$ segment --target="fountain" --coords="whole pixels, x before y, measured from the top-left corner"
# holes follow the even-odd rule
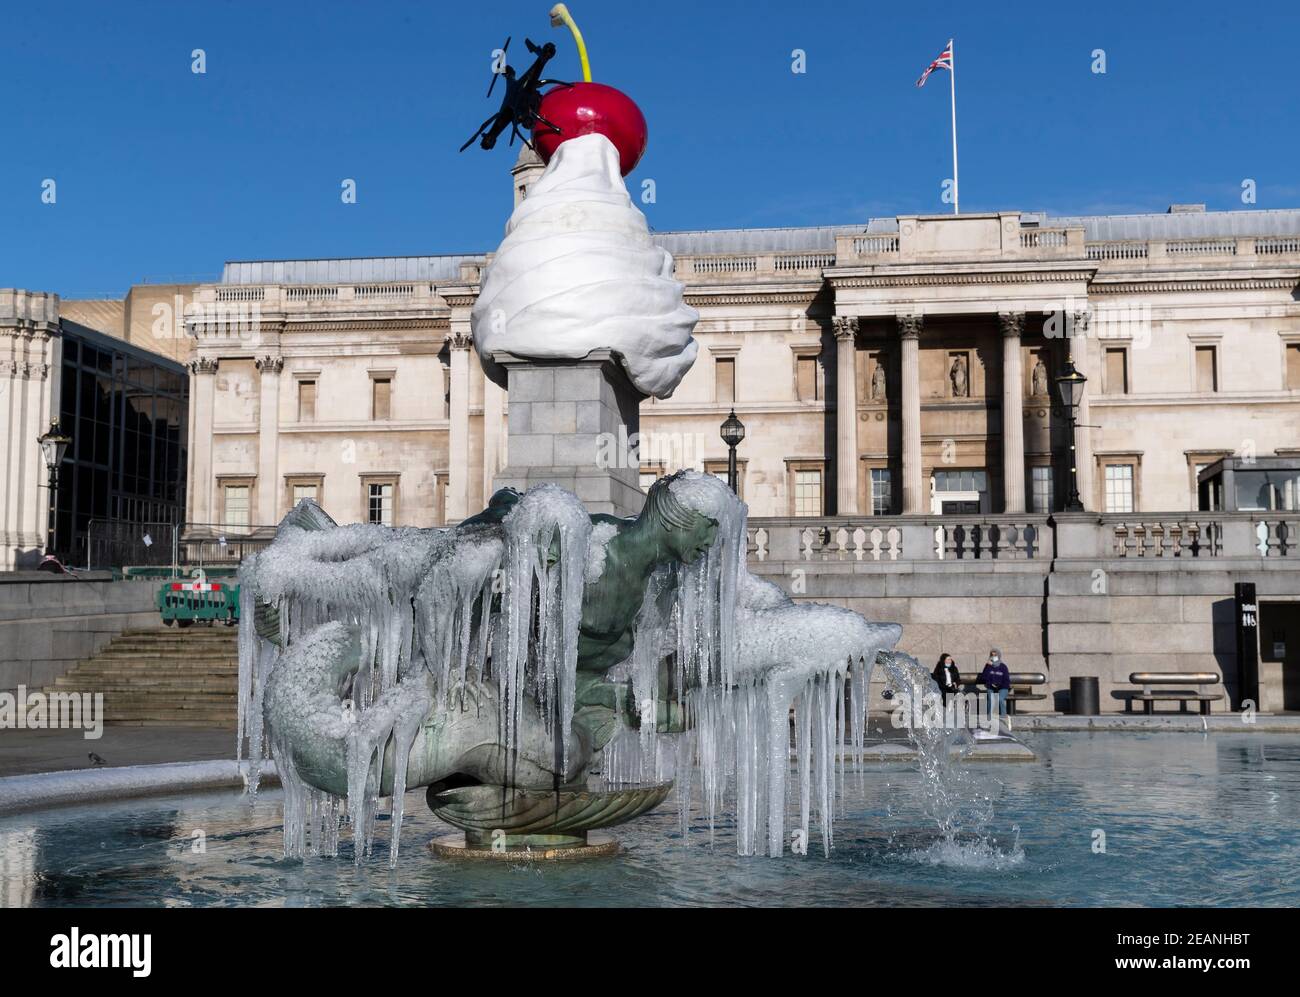
[[[878,654],[892,650],[902,630],[829,605],[799,604],[746,570],[746,508],[719,478],[686,470],[655,482],[635,516],[640,490],[626,487],[627,462],[600,461],[601,430],[634,436],[640,398],[669,396],[696,358],[695,311],[684,303],[669,255],[654,243],[622,180],[645,150],[645,121],[629,97],[588,79],[537,93],[542,68],[555,48],[525,42],[538,59],[522,76],[509,69],[503,110],[480,130],[486,148],[505,127],[529,129],[547,168],[512,215],[473,311],[473,339],[488,374],[513,392],[510,467],[488,509],[447,530],[338,525],[309,500],[287,515],[270,546],[241,567],[239,734],[255,765],[273,757],[284,789],[284,854],[336,854],[345,814],[359,863],[372,849],[380,797],[392,798],[389,862],[398,859],[404,794],[422,787],[436,816],[463,831],[464,841],[434,843],[437,850],[509,855],[523,849],[567,856],[596,848],[590,833],[634,819],[662,803],[677,782],[683,813],[690,804],[692,771],[699,771],[699,797],[711,825],[729,802],[736,812],[739,853],[783,854],[790,709],[795,709],[802,835],[815,814],[828,849],[835,765],[842,753],[863,742],[867,685]],[[560,384],[569,388],[550,397],[575,409],[572,425],[545,424],[528,409],[537,383]],[[569,489],[600,496],[592,514]]]

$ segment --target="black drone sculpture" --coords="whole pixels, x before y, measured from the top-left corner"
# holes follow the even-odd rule
[[[567,82],[541,78],[546,63],[557,54],[555,44],[548,42],[539,47],[526,37],[525,41],[528,51],[537,57],[532,65],[519,77],[509,64],[494,73],[486,96],[490,97],[498,77],[505,76],[505,92],[500,109],[486,120],[458,151],[463,151],[481,137],[480,146],[486,150],[493,148],[497,139],[509,125],[511,131],[510,146],[517,136],[532,149],[532,145],[527,136],[539,123],[557,134],[562,133],[559,128],[538,113],[542,98],[540,88],[547,85],[572,86]],[[508,36],[499,58],[503,59],[511,40]]]

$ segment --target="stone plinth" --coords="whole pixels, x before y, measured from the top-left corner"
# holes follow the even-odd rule
[[[493,360],[508,372],[508,465],[495,479],[495,486],[522,490],[550,481],[573,492],[592,513],[605,513],[623,517],[638,514],[645,500],[639,485],[639,407],[642,396],[633,388],[616,357],[604,350],[594,351],[582,360],[544,361],[525,359],[506,353],[493,353]]]

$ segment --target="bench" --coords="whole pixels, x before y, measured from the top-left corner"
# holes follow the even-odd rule
[[[1221,680],[1217,673],[1209,672],[1135,672],[1130,674],[1129,682],[1142,686],[1142,691],[1132,696],[1129,700],[1143,702],[1145,715],[1153,715],[1155,701],[1160,700],[1179,701],[1179,712],[1186,712],[1186,703],[1198,701],[1201,715],[1210,715],[1212,702],[1224,699],[1224,693],[1207,693],[1202,691],[1172,690],[1154,690],[1152,686],[1202,686],[1219,684]]]
[[[1048,678],[1041,672],[1012,672],[1009,674],[1011,685],[1007,699],[1008,715],[1015,715],[1017,701],[1040,701],[1047,699],[1047,694],[1033,691],[1033,687],[1045,684]],[[979,681],[980,673],[959,673],[961,681],[968,691],[973,690],[983,694],[988,691]]]

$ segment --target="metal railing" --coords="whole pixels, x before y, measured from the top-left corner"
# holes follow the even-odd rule
[[[175,523],[140,523],[91,519],[87,525],[85,566],[87,570],[131,566],[178,567],[179,553],[177,545],[179,530]]]
[[[135,523],[117,521],[92,520],[87,527],[85,565],[86,569],[169,568],[171,574],[187,574],[190,568],[236,567],[246,555],[261,550],[273,540],[276,526],[252,526],[230,527],[214,524]]]

